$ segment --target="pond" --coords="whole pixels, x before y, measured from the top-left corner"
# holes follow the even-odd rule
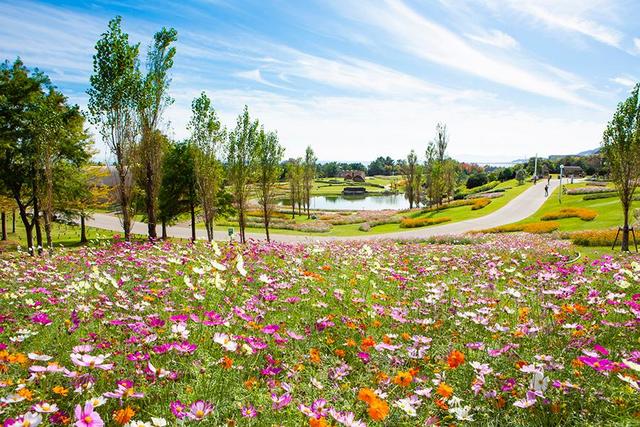
[[[394,210],[408,209],[409,205],[408,201],[403,194],[393,194],[391,195],[352,195],[348,196],[340,195],[316,196],[312,196],[310,200],[310,205],[311,209],[325,210],[375,210],[396,209]],[[283,206],[291,206],[291,201],[287,199],[279,201],[278,205]]]

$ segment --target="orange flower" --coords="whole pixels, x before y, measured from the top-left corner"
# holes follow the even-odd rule
[[[248,379],[244,382],[245,389],[246,388],[250,390],[254,387],[257,382],[257,379],[254,377],[252,377]]]
[[[232,367],[233,363],[233,359],[230,358],[226,356],[224,356],[222,361],[221,362],[221,366],[225,369],[229,369]]]
[[[56,394],[58,394],[62,396],[67,396],[69,390],[61,386],[56,386],[51,390]]]
[[[367,337],[363,339],[361,345],[362,350],[366,351],[369,348],[374,346],[375,345],[375,341],[370,337]]]
[[[389,411],[389,406],[386,401],[376,398],[369,404],[368,413],[370,418],[376,421],[380,421],[385,419],[388,415]]]
[[[31,401],[33,397],[33,392],[29,390],[26,388],[22,388],[16,393],[26,399],[27,401]]]
[[[445,411],[449,409],[449,408],[445,401],[441,399],[436,399],[434,403],[439,407]]]
[[[438,387],[436,392],[440,395],[445,398],[448,398],[453,395],[453,389],[449,385],[444,382],[441,382]]]
[[[337,349],[333,352],[337,355],[336,356],[343,358],[346,354],[347,353],[343,350],[341,349]]]
[[[127,423],[132,419],[135,414],[135,411],[129,406],[126,407],[118,410],[114,412],[114,418],[113,418],[116,423],[120,425],[123,425]]]
[[[368,404],[370,404],[373,400],[377,398],[373,390],[369,388],[362,388],[358,393],[358,400],[362,401]]]
[[[451,369],[456,368],[462,364],[463,364],[465,359],[464,354],[457,350],[454,350],[449,354],[448,359],[448,364]]]
[[[416,367],[409,369],[409,374],[414,377],[419,373],[420,369]]]
[[[321,359],[320,358],[320,353],[318,349],[314,348],[313,347],[310,351],[310,359],[312,363],[316,363],[316,364],[320,363]]]
[[[407,372],[400,371],[393,379],[393,383],[399,385],[403,387],[408,387],[411,383],[413,378],[411,374]]]
[[[380,383],[384,382],[389,379],[388,375],[383,372],[379,372],[376,376],[377,381]]]
[[[355,347],[356,345],[356,344],[355,340],[351,339],[348,339],[346,343],[347,346],[350,347]]]
[[[309,420],[309,426],[312,427],[329,427],[329,425],[324,417],[322,417],[318,419],[311,417]]]

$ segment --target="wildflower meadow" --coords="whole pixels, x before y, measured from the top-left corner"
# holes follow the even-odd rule
[[[35,258],[16,253],[0,260],[0,418],[5,426],[72,425],[81,427],[190,425],[267,426],[577,425],[638,425],[640,416],[640,258],[632,255],[574,259],[569,243],[534,235],[477,236],[468,244],[431,244],[387,241],[293,244],[252,242],[246,245],[195,243],[114,243],[74,250],[56,250],[50,257]]]

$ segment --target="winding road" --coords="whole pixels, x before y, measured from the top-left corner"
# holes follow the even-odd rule
[[[437,226],[418,228],[410,230],[390,233],[351,236],[292,235],[271,233],[272,241],[291,242],[310,242],[326,240],[360,240],[383,239],[410,239],[423,238],[440,235],[459,235],[470,231],[491,228],[520,221],[534,214],[545,202],[544,189],[547,180],[542,180],[526,190],[501,208],[487,215],[472,219]],[[116,231],[122,230],[119,218],[112,215],[96,213],[87,224],[92,227]],[[191,235],[190,227],[178,226],[169,226],[166,231],[169,237],[189,239]],[[136,222],[133,226],[133,234],[147,235],[147,223]],[[214,236],[216,240],[227,240],[228,236],[226,232],[216,230]],[[247,233],[247,238],[263,240],[266,236],[262,233]],[[552,194],[559,184],[559,180],[552,180],[549,187],[549,193]],[[197,238],[202,239],[206,238],[206,230],[197,228]]]

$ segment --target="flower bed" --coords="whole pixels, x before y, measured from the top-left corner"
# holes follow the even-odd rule
[[[567,218],[572,218],[574,217],[579,218],[584,221],[590,221],[596,218],[598,214],[596,210],[585,208],[561,208],[561,209],[547,213],[541,217],[541,221],[548,221]]]
[[[439,218],[403,218],[400,222],[400,228],[414,228],[433,225],[451,221],[451,218],[445,217]]]
[[[536,236],[485,236],[478,242],[462,246],[383,241],[312,244],[250,244],[246,246],[159,243],[127,244],[55,252],[50,258],[34,259],[21,255],[0,259],[0,421],[6,426],[68,425],[85,426],[195,425],[310,426],[539,425],[636,425],[640,391],[640,348],[638,328],[640,317],[640,258],[633,255],[567,262],[566,244]]]
[[[569,195],[591,194],[600,193],[607,193],[612,191],[612,188],[608,187],[598,186],[586,186],[584,187],[567,188],[565,191]]]
[[[537,234],[549,233],[556,230],[560,227],[560,223],[556,221],[547,221],[545,222],[535,222],[523,224],[513,224],[501,226],[479,231],[479,233],[499,233],[522,232]]]

